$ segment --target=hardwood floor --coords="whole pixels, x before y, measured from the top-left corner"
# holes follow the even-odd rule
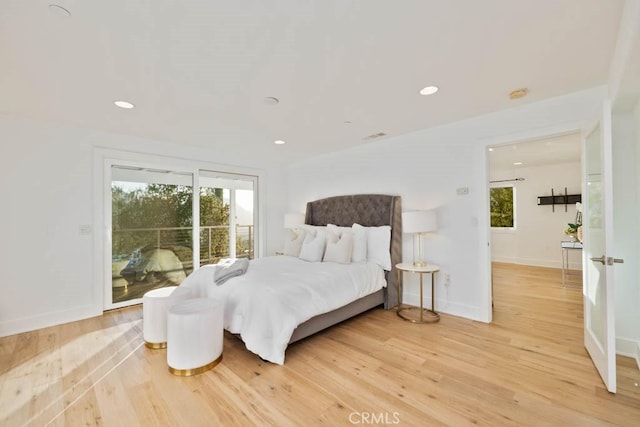
[[[402,321],[394,312],[375,309],[289,347],[284,367],[267,363],[246,350],[238,338],[225,334],[224,360],[215,369],[193,377],[175,377],[167,371],[165,350],[150,350],[143,346],[141,306],[108,313],[104,316],[0,339],[0,424],[8,426],[33,425],[74,426],[78,425],[153,426],[274,425],[283,426],[378,424],[417,426],[446,425],[550,425],[557,426],[640,425],[640,372],[632,359],[618,358],[618,394],[608,394],[582,344],[582,306],[580,289],[560,287],[560,270],[499,264],[494,265],[494,323],[485,324],[443,314],[440,323],[419,325]]]

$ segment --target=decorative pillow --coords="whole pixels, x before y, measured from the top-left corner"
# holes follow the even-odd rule
[[[391,234],[391,226],[380,226],[378,227],[367,227],[367,257],[368,261],[377,263],[385,270],[390,271],[392,267],[391,264],[390,248]]]
[[[299,256],[300,259],[312,262],[318,262],[322,261],[325,249],[326,243],[326,234],[323,232],[318,232],[314,235],[311,233],[307,233],[301,248]]]
[[[363,228],[366,233],[366,258],[369,262],[373,262],[379,265],[385,270],[390,271],[391,269],[390,245],[391,233],[391,227],[387,225],[386,226],[372,227],[364,227],[354,223],[354,228],[361,232]]]
[[[352,228],[350,227],[343,227],[332,224],[327,224],[327,227],[326,225],[327,230],[335,234],[339,237],[346,231],[352,233]]]
[[[367,233],[366,228],[356,223],[352,225],[352,229],[354,236],[352,256],[352,262],[367,262]]]
[[[326,248],[323,260],[325,262],[333,262],[345,264],[349,264],[351,261],[353,246],[353,234],[349,232],[343,232],[339,239],[337,236],[333,235],[335,238],[329,236],[326,244]]]
[[[286,229],[285,243],[283,252],[285,256],[286,255],[297,257],[299,256],[303,243],[305,239],[306,232],[303,230],[299,230],[296,232],[290,229]]]

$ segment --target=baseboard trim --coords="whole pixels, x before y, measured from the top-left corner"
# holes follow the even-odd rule
[[[103,311],[94,305],[88,305],[67,310],[46,313],[34,316],[0,322],[0,337],[3,337],[43,328],[85,319],[102,315]]]
[[[616,337],[616,354],[638,360],[640,348],[640,342],[632,339],[626,338]]]
[[[435,311],[477,321],[482,321],[480,314],[480,307],[457,303],[438,298],[436,293],[435,307]],[[402,300],[404,304],[419,306],[419,301],[420,299],[418,294],[405,293]],[[431,308],[431,300],[430,295],[425,294],[424,303],[424,308]]]

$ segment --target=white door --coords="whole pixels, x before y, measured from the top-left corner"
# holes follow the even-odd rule
[[[613,219],[611,109],[610,102],[605,100],[601,117],[597,124],[587,131],[585,135],[583,149],[584,156],[583,177],[584,187],[583,196],[584,262],[583,292],[584,298],[584,338],[585,346],[608,390],[614,394],[616,390],[616,380],[614,294],[614,262],[623,262],[613,257]]]

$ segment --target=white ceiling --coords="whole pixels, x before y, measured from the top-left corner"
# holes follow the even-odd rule
[[[606,84],[624,0],[420,0],[396,2],[388,0],[247,0],[243,1],[113,0],[5,0],[0,3],[0,112],[166,141],[214,148],[249,158],[290,160],[367,143],[362,138],[380,132],[393,136]],[[521,100],[509,101],[508,92],[519,87],[529,87],[529,95]],[[54,1],[72,12],[69,18],[52,13],[48,5]],[[422,87],[434,84],[441,90],[428,98],[417,94]],[[121,110],[111,102],[122,98],[137,105],[134,110]],[[273,107],[263,102],[265,97],[278,97],[281,102]],[[276,138],[288,142],[282,146],[271,144]]]
[[[581,137],[579,133],[571,134],[524,142],[512,144],[491,147],[489,154],[489,167],[491,171],[507,170],[516,171],[523,168],[554,164],[568,163],[581,161]],[[520,166],[513,163],[522,163]]]

